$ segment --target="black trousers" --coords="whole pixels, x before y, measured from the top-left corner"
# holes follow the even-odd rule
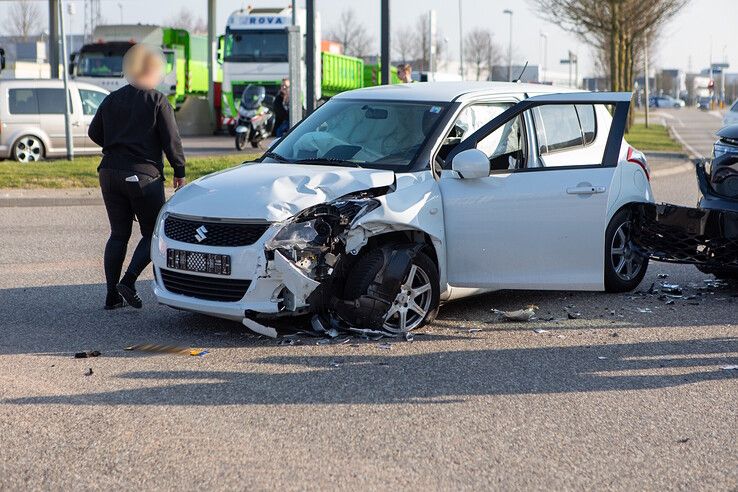
[[[134,217],[138,220],[142,238],[136,248],[126,273],[134,281],[151,261],[150,256],[151,238],[159,211],[165,202],[164,183],[161,175],[150,175],[122,170],[104,168],[99,170],[99,178],[102,194],[110,224],[111,233],[106,245],[104,261],[106,280],[109,293],[115,292],[120,279],[128,242],[131,236]],[[138,182],[126,181],[126,177],[138,176]]]

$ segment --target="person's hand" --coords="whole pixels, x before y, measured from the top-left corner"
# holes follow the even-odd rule
[[[177,177],[173,177],[173,185],[175,192],[186,184],[186,178],[182,177],[181,178]]]

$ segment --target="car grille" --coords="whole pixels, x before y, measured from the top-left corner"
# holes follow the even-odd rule
[[[230,302],[240,301],[244,296],[250,285],[251,281],[242,279],[218,278],[187,274],[170,270],[160,269],[161,277],[165,288],[170,292],[200,299],[213,301]]]
[[[254,244],[270,226],[268,223],[228,223],[188,220],[172,216],[165,218],[164,231],[166,237],[176,241],[194,244],[229,247],[244,246]]]

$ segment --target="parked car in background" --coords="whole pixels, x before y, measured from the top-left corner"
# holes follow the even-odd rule
[[[632,94],[583,92],[543,85],[508,83],[438,82],[367,88],[338,94],[297,125],[258,161],[198,179],[179,191],[161,210],[150,251],[155,271],[154,290],[159,302],[176,308],[237,320],[254,330],[254,316],[313,314],[328,322],[400,333],[422,326],[434,317],[440,302],[494,289],[595,290],[622,292],[634,289],[644,276],[649,261],[631,246],[631,206],[653,201],[646,158],[622,139]]]
[[[736,100],[725,114],[723,120],[723,125],[726,126],[736,124],[738,124],[738,100]]]
[[[42,79],[17,79],[15,80],[0,80],[0,158],[11,158],[21,162],[34,162],[49,157],[66,155],[64,87],[62,80]],[[100,149],[87,135],[90,123],[99,105],[109,92],[91,84],[69,81],[69,98],[71,105],[71,118],[73,142],[75,154],[92,154],[99,153]]]
[[[668,108],[680,108],[685,107],[685,101],[673,97],[668,95],[663,95],[659,96],[651,96],[649,99],[649,107]]]

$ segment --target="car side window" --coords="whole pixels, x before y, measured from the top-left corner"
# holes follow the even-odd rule
[[[64,114],[65,112],[64,89],[48,88],[40,88],[38,89],[34,89],[38,102],[38,110],[39,114],[49,115]],[[73,112],[73,106],[71,102],[71,94],[69,94],[70,100],[70,112]]]
[[[593,105],[552,104],[537,107],[530,110],[535,131],[538,153],[537,166],[542,167],[579,166],[599,164],[601,155],[595,157],[588,147],[597,141],[597,114]]]
[[[482,103],[478,104],[472,104],[463,108],[457,117],[451,129],[445,139],[438,153],[438,157],[442,163],[445,163],[446,158],[454,148],[472,134],[481,128],[482,126],[498,116],[512,105],[511,103]],[[446,163],[449,168],[451,163]]]
[[[538,144],[539,155],[544,156],[554,152],[576,147],[581,147],[583,143],[582,132],[574,105],[545,105],[532,109]]]
[[[9,89],[9,110],[10,114],[39,114],[38,103],[34,89]]]
[[[102,102],[105,98],[106,94],[98,91],[82,89],[79,89],[80,96],[82,103],[82,107],[84,115],[94,115]]]
[[[479,141],[476,147],[486,154],[490,161],[490,172],[519,169],[524,167],[526,154],[525,138],[521,116],[517,116],[506,123],[496,130]]]

